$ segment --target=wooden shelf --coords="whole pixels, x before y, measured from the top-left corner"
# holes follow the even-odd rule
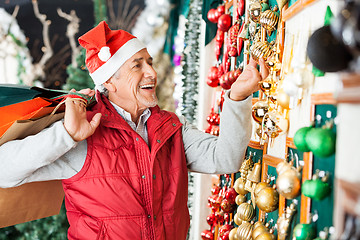
[[[360,74],[344,74],[341,79],[342,81],[343,88],[337,93],[336,98],[337,103],[360,103]]]

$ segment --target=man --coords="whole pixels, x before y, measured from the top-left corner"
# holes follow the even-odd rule
[[[206,173],[231,173],[239,170],[251,133],[251,94],[258,89],[258,82],[268,74],[261,75],[256,69],[256,63],[252,61],[233,85],[231,91],[226,94],[220,126],[220,136],[216,137],[202,132],[189,125],[183,117],[159,109],[155,92],[157,80],[155,71],[152,66],[152,60],[145,47],[137,38],[122,30],[111,31],[104,21],[81,37],[78,42],[87,50],[86,65],[95,84],[106,88],[105,93],[96,92],[97,103],[89,112],[77,101],[67,101],[64,122],[58,122],[36,135],[17,141],[8,142],[0,147],[0,187],[12,187],[28,182],[62,179],[65,195],[65,201],[70,227],[68,233],[68,239],[172,239],[185,239],[189,225],[189,218],[187,206],[187,170]],[[260,65],[264,68],[264,61]]]

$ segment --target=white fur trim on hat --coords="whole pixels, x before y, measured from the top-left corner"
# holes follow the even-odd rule
[[[96,85],[99,85],[105,83],[123,64],[130,58],[139,51],[147,47],[142,42],[136,38],[133,38],[128,41],[120,48],[117,51],[112,57],[101,66],[92,73],[90,73],[90,75]]]

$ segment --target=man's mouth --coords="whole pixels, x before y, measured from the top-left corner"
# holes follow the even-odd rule
[[[150,90],[154,88],[155,86],[155,84],[154,83],[150,83],[148,84],[140,85],[139,88],[141,89],[145,89]]]

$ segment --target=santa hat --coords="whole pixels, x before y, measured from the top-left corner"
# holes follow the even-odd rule
[[[96,85],[102,84],[108,80],[124,63],[136,53],[142,49],[147,48],[144,44],[134,36],[123,30],[111,30],[104,20],[95,27],[83,35],[78,39],[81,46],[83,46],[86,50],[86,59],[85,61],[90,75]]]

